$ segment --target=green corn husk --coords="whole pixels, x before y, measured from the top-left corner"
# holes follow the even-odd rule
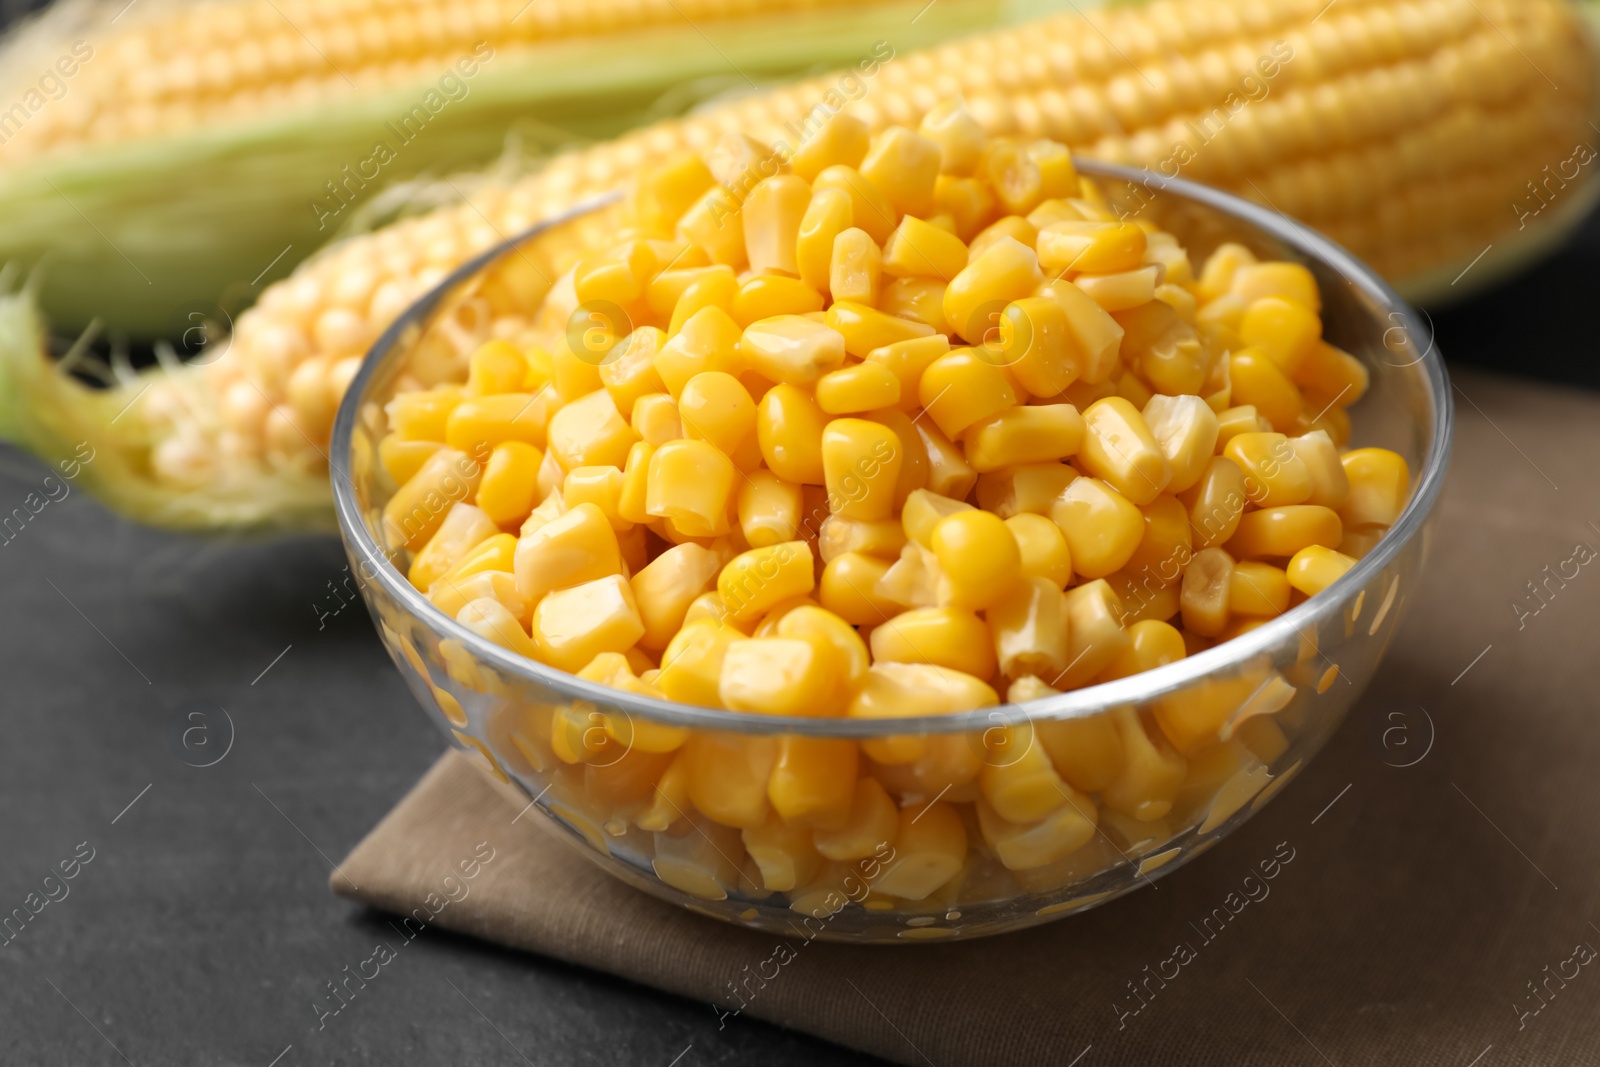
[[[334,235],[382,186],[419,175],[447,173],[483,164],[501,153],[512,130],[529,156],[611,137],[643,122],[681,111],[718,92],[855,61],[891,31],[897,50],[920,46],[996,21],[995,5],[973,0],[941,0],[916,17],[926,0],[862,0],[856,3],[616,30],[541,44],[489,40],[493,53],[470,79],[455,73],[454,99],[439,91],[455,54],[441,60],[437,74],[388,87],[338,93],[326,101],[242,119],[207,120],[178,132],[18,158],[0,143],[0,261],[47,268],[36,285],[39,301],[53,328],[72,335],[97,318],[111,334],[136,338],[177,337],[201,318],[236,311]],[[28,123],[45,122],[48,109],[72,107],[86,80],[116,72],[115,37],[202,5],[146,0],[110,25],[127,0],[67,0],[9,39],[0,53],[0,113],[25,94],[78,41],[93,54]],[[217,0],[206,7],[239,8],[246,0]],[[357,202],[346,208],[331,188]]]

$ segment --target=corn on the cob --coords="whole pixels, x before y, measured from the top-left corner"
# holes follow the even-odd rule
[[[614,135],[727,88],[852,62],[871,53],[885,26],[896,26],[894,46],[905,49],[994,23],[995,11],[972,0],[945,0],[912,25],[914,0],[407,0],[399,3],[368,0],[65,0],[7,43],[0,60],[0,262],[50,262],[39,291],[55,328],[76,331],[96,316],[112,330],[142,337],[175,336],[218,309],[235,312],[351,221],[387,185],[422,174],[477,166],[500,156],[513,129],[520,152],[530,157]]]
[[[876,130],[892,124],[916,126],[937,100],[961,96],[986,133],[1060,140],[1090,156],[1131,163],[1229,188],[1324,230],[1400,282],[1455,272],[1492,242],[1499,247],[1473,274],[1487,276],[1495,260],[1541,241],[1597,187],[1580,164],[1569,188],[1550,185],[1541,166],[1572,160],[1590,139],[1595,77],[1592,45],[1575,8],[1559,0],[1159,0],[1080,16],[1060,16],[894,59],[858,94],[835,74],[634,132],[614,142],[564,155],[528,179],[480,182],[463,202],[334,246],[273,287],[238,321],[227,355],[206,368],[181,372],[194,396],[210,397],[211,423],[197,427],[169,394],[180,384],[163,373],[118,388],[124,403],[151,386],[126,417],[145,427],[147,478],[190,501],[183,512],[144,511],[139,518],[169,525],[279,525],[281,516],[246,504],[217,509],[216,523],[192,522],[208,495],[253,480],[314,477],[330,397],[339,394],[360,353],[400,309],[455,262],[589,194],[621,186],[641,166],[686,148],[707,152],[729,133],[795,145],[840,107]],[[34,407],[75,409],[71,382],[35,375]],[[34,437],[26,442],[48,456],[74,441]],[[80,438],[100,430],[86,414],[76,422]],[[465,323],[462,355],[483,338]]]

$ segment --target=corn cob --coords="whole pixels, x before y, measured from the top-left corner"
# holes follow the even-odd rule
[[[869,53],[885,24],[900,27],[901,48],[994,23],[994,10],[973,0],[946,0],[913,24],[915,0],[400,0],[141,0],[66,0],[8,42],[0,62],[0,262],[50,262],[39,293],[56,329],[79,330],[93,317],[114,331],[141,337],[175,336],[218,307],[234,311],[340,230],[386,185],[443,167],[457,170],[491,161],[505,149],[508,128],[530,156],[611,136],[727,87],[825,68]]]
[[[1452,275],[1492,242],[1511,258],[1542,241],[1585,202],[1595,183],[1567,173],[1593,132],[1594,55],[1577,10],[1558,0],[1158,0],[1080,16],[1066,15],[893,59],[865,81],[854,73],[825,76],[628,134],[615,142],[567,154],[524,180],[479,182],[464,201],[331,247],[273,287],[239,320],[226,355],[203,368],[136,379],[114,390],[124,404],[149,387],[128,414],[150,483],[186,500],[181,510],[139,509],[144,521],[196,528],[294,525],[272,508],[279,482],[317,478],[331,408],[366,347],[406,303],[467,256],[592,193],[621,186],[637,168],[687,148],[706,153],[728,133],[793,144],[839,105],[876,131],[893,124],[916,126],[935,101],[960,95],[989,135],[1058,139],[1087,155],[1172,172],[1231,189],[1320,228],[1402,283]],[[14,412],[11,433],[48,456],[105,430],[86,416],[56,419],[73,433],[18,434]],[[77,386],[58,376],[31,374],[30,409],[75,411]],[[1546,163],[1567,175],[1571,189],[1550,184]],[[483,338],[464,326],[463,354]],[[1476,269],[1486,277],[1497,255]]]

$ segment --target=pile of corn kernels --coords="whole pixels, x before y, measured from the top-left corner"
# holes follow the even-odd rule
[[[1322,340],[1319,291],[1308,270],[1224,244],[1195,272],[1178,240],[1138,217],[1119,217],[1059,144],[988,139],[961,106],[939,107],[917,131],[892,127],[870,140],[862,123],[840,114],[792,153],[729,136],[705,159],[688,155],[638,176],[613,245],[585,255],[545,299],[544,329],[520,341],[492,340],[471,354],[466,381],[396,394],[379,456],[398,487],[383,513],[390,547],[410,551],[409,580],[458,623],[529,658],[630,693],[754,714],[896,718],[1019,702],[1159,667],[1257,627],[1336,581],[1395,521],[1410,491],[1405,460],[1386,449],[1344,450],[1368,374],[1357,359]],[[597,761],[617,745],[643,760],[632,821],[662,831],[686,810],[741,831],[768,890],[792,890],[804,878],[788,844],[758,853],[762,830],[782,843],[798,833],[827,861],[858,860],[895,835],[896,798],[929,781],[926,744],[907,737],[860,742],[799,738],[758,772],[708,738],[682,753],[689,730],[634,721],[621,733],[555,726],[550,745],[564,763]],[[1066,808],[1158,821],[1184,778],[1183,758],[1218,744],[1219,719],[1237,709],[1169,701],[1132,726],[1104,720],[1109,737],[1056,733],[1006,775],[976,765],[945,802],[976,801],[984,835],[1012,870],[1052,863],[1079,834],[1025,835]],[[911,900],[936,889],[941,867],[879,890]],[[954,808],[911,833],[966,835]],[[1148,748],[1157,771],[1129,773],[1135,746]]]

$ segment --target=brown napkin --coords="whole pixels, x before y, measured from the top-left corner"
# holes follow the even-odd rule
[[[793,958],[745,1004],[744,1012],[907,1064],[1359,1064],[1498,1065],[1600,1062],[1600,871],[1600,710],[1594,666],[1600,643],[1600,561],[1600,501],[1600,398],[1463,372],[1458,375],[1458,427],[1452,473],[1439,511],[1430,566],[1378,678],[1326,750],[1272,805],[1204,857],[1155,884],[1091,912],[1030,931],[962,944],[855,947],[788,939]],[[723,925],[656,901],[605,875],[461,757],[447,754],[353,852],[332,879],[335,891],[402,915],[432,898],[438,925],[603,970],[724,1008],[740,1005],[732,990],[759,970],[771,977],[779,938]],[[463,860],[476,877],[444,879]]]

